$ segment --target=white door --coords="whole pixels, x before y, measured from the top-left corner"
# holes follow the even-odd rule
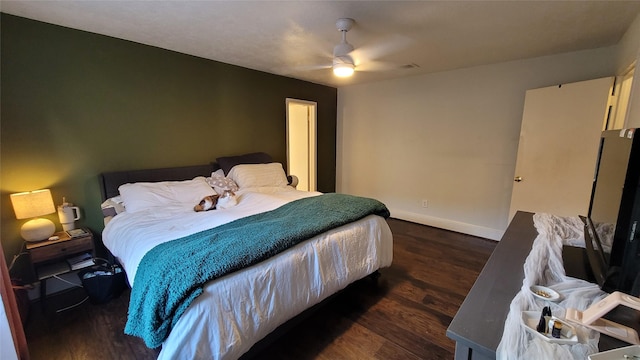
[[[549,213],[560,216],[586,215],[588,211],[601,133],[604,122],[609,92],[613,82],[613,77],[592,80],[530,90],[526,92],[511,202],[509,216],[510,221],[518,210]]]
[[[297,187],[298,190],[309,191],[316,191],[316,103],[307,101],[291,99],[286,99],[287,113],[287,167],[289,174],[297,176],[299,181]]]

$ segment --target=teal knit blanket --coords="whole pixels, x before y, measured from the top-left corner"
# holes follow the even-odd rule
[[[201,294],[207,282],[264,260],[294,245],[331,229],[374,214],[387,218],[390,214],[386,206],[377,200],[349,195],[331,193],[297,200],[284,205],[274,210],[239,219],[229,223],[156,246],[144,256],[139,264],[130,298],[128,318],[125,328],[125,334],[141,337],[149,348],[156,348],[160,346],[180,317],[195,298]]]

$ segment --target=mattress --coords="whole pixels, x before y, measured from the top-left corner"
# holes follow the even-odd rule
[[[383,217],[371,215],[358,221],[333,229],[297,245],[271,258],[208,283],[203,292],[176,323],[162,347],[159,359],[234,359],[240,357],[257,342],[283,323],[352,283],[383,267],[391,266],[393,254],[392,234]],[[224,210],[196,212],[179,205],[118,215],[107,224],[103,233],[103,242],[125,268],[131,286],[135,286],[135,276],[139,263],[146,253],[156,245],[244,217],[273,209],[300,198],[319,195],[321,193],[298,191],[290,187],[245,188],[238,192],[238,205]]]

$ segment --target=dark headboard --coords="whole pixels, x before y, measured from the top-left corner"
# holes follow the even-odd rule
[[[119,195],[118,189],[120,185],[127,183],[144,182],[175,181],[188,180],[198,176],[210,176],[213,171],[220,168],[215,162],[211,164],[169,168],[123,171],[102,173],[99,177],[102,199],[103,201],[109,198]]]

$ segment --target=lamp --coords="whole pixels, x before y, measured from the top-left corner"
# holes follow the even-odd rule
[[[333,68],[334,75],[335,75],[339,77],[348,77],[354,74],[354,68],[355,67],[353,63],[342,62],[338,62],[334,61]]]
[[[24,223],[21,228],[21,235],[25,241],[32,242],[41,241],[49,238],[55,231],[55,225],[51,220],[37,217],[56,212],[51,193],[49,189],[11,194],[10,197],[14,210],[17,219],[32,219]]]

